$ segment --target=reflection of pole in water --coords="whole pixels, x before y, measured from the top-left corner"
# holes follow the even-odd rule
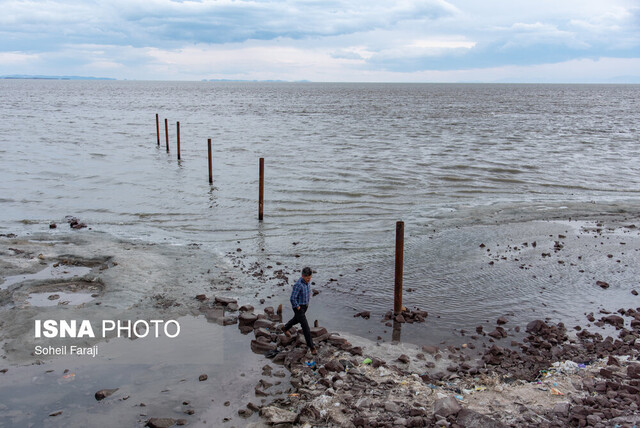
[[[401,340],[401,333],[402,323],[400,323],[394,320],[393,323],[392,338],[392,342],[400,342]]]

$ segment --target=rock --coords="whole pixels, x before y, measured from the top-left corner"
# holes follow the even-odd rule
[[[256,338],[261,337],[271,338],[271,333],[265,328],[258,328],[253,330]]]
[[[53,417],[61,415],[64,412],[60,410],[61,411],[59,411],[54,412],[48,415],[51,417]]]
[[[296,413],[273,406],[269,406],[261,409],[260,414],[266,421],[269,424],[275,425],[288,423],[293,424],[297,417]]]
[[[255,404],[251,402],[249,402],[246,406],[248,409],[254,412],[258,412],[260,411],[260,407],[259,407]]]
[[[269,316],[273,316],[275,313],[275,309],[273,307],[269,306],[264,308],[264,313]]]
[[[254,324],[257,320],[257,315],[256,315],[250,312],[242,312],[238,318],[239,324],[242,326],[253,326]]]
[[[316,337],[324,335],[328,333],[325,327],[314,327],[310,329],[310,330],[312,338],[316,338]]]
[[[596,285],[600,286],[601,288],[606,289],[610,287],[610,284],[606,283],[608,282],[600,281],[596,281]]]
[[[201,374],[199,377],[199,381],[206,381],[208,379],[208,375],[206,374]]]
[[[274,343],[269,343],[261,342],[256,340],[252,340],[251,343],[251,349],[253,352],[262,354],[263,353],[275,350],[277,349],[277,345]]]
[[[379,359],[375,357],[371,357],[372,363],[372,367],[375,368],[386,365],[386,362],[383,360]]]
[[[338,372],[344,372],[344,366],[337,360],[331,360],[326,363],[325,363],[324,367],[329,371]]]
[[[337,336],[332,334],[332,335],[329,336],[327,340],[330,344],[338,346],[343,345],[348,343],[347,339],[343,338],[344,337]]]
[[[237,317],[233,316],[225,316],[222,320],[222,325],[224,326],[233,325],[237,323],[238,319]]]
[[[501,332],[496,329],[497,330],[491,331],[493,332],[488,333],[489,336],[494,338],[497,339],[502,339],[503,337]]]
[[[114,388],[116,389],[104,389],[100,390],[95,393],[95,400],[100,401],[110,396],[118,390],[118,388]]]
[[[253,328],[255,329],[260,328],[264,328],[273,329],[275,325],[275,323],[266,319],[262,319],[258,318],[253,324]],[[294,331],[290,330],[293,335]]]
[[[187,425],[188,421],[185,419],[180,419],[176,420],[176,425],[179,426],[183,426]]]
[[[507,323],[508,323],[508,319],[504,317],[501,317],[497,319],[497,324],[499,325],[503,325]]]
[[[385,411],[393,413],[398,413],[401,411],[401,407],[397,404],[391,401],[387,401],[384,405],[384,407]]]
[[[440,349],[436,346],[422,346],[422,351],[427,353],[431,355],[435,355],[439,350]]]
[[[50,223],[49,228],[51,229],[55,229],[57,228],[57,224],[55,223]]]
[[[435,401],[434,406],[434,414],[442,416],[447,417],[458,414],[462,408],[459,402],[455,397],[450,396],[448,397],[439,399]]]
[[[632,379],[640,379],[640,364],[629,364],[627,367],[627,376]]]
[[[252,312],[254,311],[254,307],[251,305],[244,305],[240,307],[239,306],[239,311],[244,312]]]
[[[500,422],[495,420],[490,417],[468,409],[461,409],[458,414],[456,421],[458,425],[467,428],[506,428],[506,426]]]
[[[631,292],[632,295],[637,296],[638,296],[639,293],[634,288]]]
[[[207,298],[205,294],[199,294],[195,296],[196,299],[200,301],[204,301],[208,299]]]
[[[152,418],[147,421],[146,426],[150,428],[169,428],[173,426],[177,422],[173,419],[169,418]]]
[[[370,311],[363,311],[355,314],[354,317],[361,317],[365,319],[370,319],[370,315],[371,315]]]
[[[608,323],[615,326],[616,327],[623,327],[624,323],[624,319],[621,317],[617,315],[610,315],[601,319],[606,323]]]
[[[544,321],[540,320],[534,320],[527,324],[526,331],[527,332],[533,334],[539,333],[543,328],[547,327],[546,323]]]
[[[409,357],[407,355],[403,354],[398,357],[397,361],[399,361],[405,364],[408,364],[410,361]]]
[[[565,403],[557,403],[554,407],[553,409],[553,413],[566,417],[569,415],[570,404],[567,402],[563,402]]]
[[[355,356],[361,356],[363,355],[363,351],[361,347],[353,347],[348,350],[349,352],[350,353]]]
[[[216,296],[215,298],[215,302],[224,306],[225,306],[231,303],[237,304],[237,300],[232,298]]]
[[[403,315],[402,314],[398,314],[394,319],[396,322],[401,323],[405,323],[406,321]]]

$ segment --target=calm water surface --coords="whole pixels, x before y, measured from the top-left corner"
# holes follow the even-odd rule
[[[626,268],[620,273],[597,259],[603,249],[584,245],[586,238],[567,246],[573,257],[585,250],[594,260],[584,272],[547,267],[536,275],[519,267],[519,257],[535,259],[555,241],[548,235],[571,229],[572,237],[580,232],[580,225],[546,224],[535,220],[579,218],[608,213],[638,213],[640,192],[639,157],[640,85],[326,84],[0,80],[0,233],[45,231],[50,221],[61,222],[65,215],[75,215],[95,229],[129,239],[185,245],[194,241],[221,257],[241,246],[248,260],[268,264],[278,260],[296,270],[310,264],[318,271],[314,279],[320,287],[331,278],[340,279],[320,300],[340,311],[355,307],[380,314],[391,307],[395,221],[406,221],[405,283],[407,303],[441,314],[441,321],[423,329],[444,330],[469,325],[505,312],[561,314],[577,294],[584,295],[571,312],[577,319],[595,297],[580,290],[602,271],[620,280],[620,295],[610,292],[611,305],[623,302],[637,273],[635,254],[637,235],[627,237]],[[488,262],[506,246],[538,239],[540,252],[509,256],[509,262],[489,268]],[[257,222],[258,158],[266,158],[265,221]],[[206,138],[213,140],[214,185],[208,185]],[[176,161],[176,120],[181,122],[182,161]],[[165,150],[164,117],[169,119],[170,154]],[[156,144],[155,113],[161,120],[161,147]],[[477,249],[480,242],[494,248],[491,255]]]

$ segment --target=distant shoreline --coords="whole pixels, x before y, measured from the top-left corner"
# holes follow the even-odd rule
[[[0,79],[11,80],[25,79],[26,80],[118,80],[113,78],[100,77],[74,76],[56,76],[34,75],[5,75],[0,77]]]

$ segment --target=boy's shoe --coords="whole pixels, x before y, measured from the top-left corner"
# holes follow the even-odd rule
[[[291,337],[291,332],[290,334],[289,330],[283,330],[284,335],[287,337]]]
[[[317,354],[317,350],[314,346],[314,348],[311,348],[311,351],[312,355],[316,355]]]

